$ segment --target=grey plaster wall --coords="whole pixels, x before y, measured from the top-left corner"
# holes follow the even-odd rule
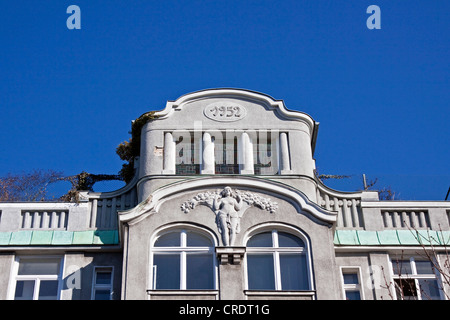
[[[113,289],[112,300],[119,300],[121,296],[122,260],[122,253],[120,252],[97,253],[93,252],[67,252],[65,255],[65,263],[63,277],[63,288],[61,296],[61,300],[91,300],[95,268],[98,267],[111,267],[113,272]]]
[[[10,279],[12,265],[14,261],[14,253],[8,253],[4,252],[6,253],[0,253],[0,300],[4,300],[7,299],[8,290]]]
[[[373,300],[374,298],[373,286],[371,285],[370,272],[370,258],[368,253],[345,253],[339,254],[339,252],[336,256],[337,265],[338,267],[336,276],[340,279],[340,299],[345,299],[344,292],[342,286],[342,274],[341,270],[349,270],[352,272],[357,273],[360,277],[360,283],[363,294],[363,298],[369,300]]]
[[[180,207],[182,203],[207,189],[187,191],[181,194],[164,199],[155,211],[143,214],[134,220],[129,222],[125,236],[124,250],[126,286],[123,291],[123,299],[148,299],[147,292],[150,282],[150,249],[152,236],[162,227],[177,226],[181,224],[206,229],[213,234],[219,246],[222,246],[222,241],[215,222],[215,214],[206,206],[200,205],[188,213],[183,213]],[[272,228],[292,227],[303,233],[309,241],[314,283],[317,299],[339,299],[339,282],[334,272],[329,270],[336,270],[333,242],[333,229],[330,224],[324,223],[304,212],[298,212],[294,206],[284,199],[270,195],[271,199],[278,202],[279,208],[275,214],[255,207],[249,208],[241,219],[241,230],[236,239],[235,246],[244,246],[249,231],[259,227]],[[219,276],[219,288],[229,291],[220,293],[221,296],[237,299],[245,299],[244,291],[245,287],[245,259],[240,265],[220,265]],[[230,277],[235,281],[240,278],[240,283],[231,282]]]

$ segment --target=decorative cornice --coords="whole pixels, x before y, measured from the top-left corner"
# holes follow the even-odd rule
[[[158,189],[148,198],[133,208],[125,211],[119,211],[119,220],[123,223],[129,222],[150,211],[157,212],[162,202],[169,197],[184,192],[189,192],[193,190],[197,190],[211,188],[218,188],[227,186],[281,196],[279,197],[286,199],[296,206],[297,210],[309,213],[316,218],[330,224],[336,222],[337,216],[336,212],[327,210],[310,201],[301,191],[283,184],[273,181],[269,181],[247,176],[237,177],[220,177],[210,176],[200,178],[176,182]]]

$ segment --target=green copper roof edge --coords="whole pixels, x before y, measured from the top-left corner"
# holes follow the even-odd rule
[[[439,246],[450,245],[450,231],[443,231],[443,232],[432,230],[417,230],[412,231],[408,230],[389,230],[373,231],[349,229],[347,230],[343,229],[335,230],[334,245],[349,246],[387,246],[385,245],[394,246],[403,246],[422,245],[429,246],[430,244],[429,238],[425,238],[424,233],[429,233],[432,241],[431,245]],[[377,242],[372,242],[372,243],[361,240],[363,235],[370,233],[372,237],[375,231]],[[353,233],[354,231],[357,241],[346,241],[343,233]],[[391,236],[396,241],[387,242],[382,236]],[[408,237],[409,233],[411,236],[408,243]]]
[[[48,245],[52,246],[59,245],[114,245],[119,244],[119,238],[118,229],[112,230],[91,230],[77,231],[55,230],[27,230],[0,232],[0,246],[25,246]]]

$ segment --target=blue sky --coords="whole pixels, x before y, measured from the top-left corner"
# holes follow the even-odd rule
[[[364,172],[370,179],[378,178],[377,187],[391,186],[403,199],[424,200],[443,200],[450,185],[450,111],[448,103],[450,99],[450,2],[446,0],[420,1],[343,0],[251,1],[131,1],[63,0],[31,1],[4,1],[0,10],[0,133],[0,174],[28,172],[34,169],[52,169],[71,175],[81,172],[116,174],[123,163],[115,153],[117,145],[130,137],[131,121],[148,111],[163,109],[167,101],[193,91],[217,87],[243,88],[261,92],[285,101],[287,108],[309,113],[320,125],[315,157],[319,173],[353,175],[345,181],[328,181],[328,185],[345,192],[362,188],[361,176]],[[66,8],[73,3],[81,8],[81,30],[68,30]],[[373,3],[381,8],[381,30],[368,30],[366,8]]]

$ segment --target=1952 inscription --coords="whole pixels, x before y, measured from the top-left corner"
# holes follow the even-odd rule
[[[241,119],[245,117],[247,113],[246,109],[242,106],[238,104],[232,102],[228,102],[219,102],[210,104],[205,107],[204,112],[205,116],[213,120],[220,121],[236,121]]]

